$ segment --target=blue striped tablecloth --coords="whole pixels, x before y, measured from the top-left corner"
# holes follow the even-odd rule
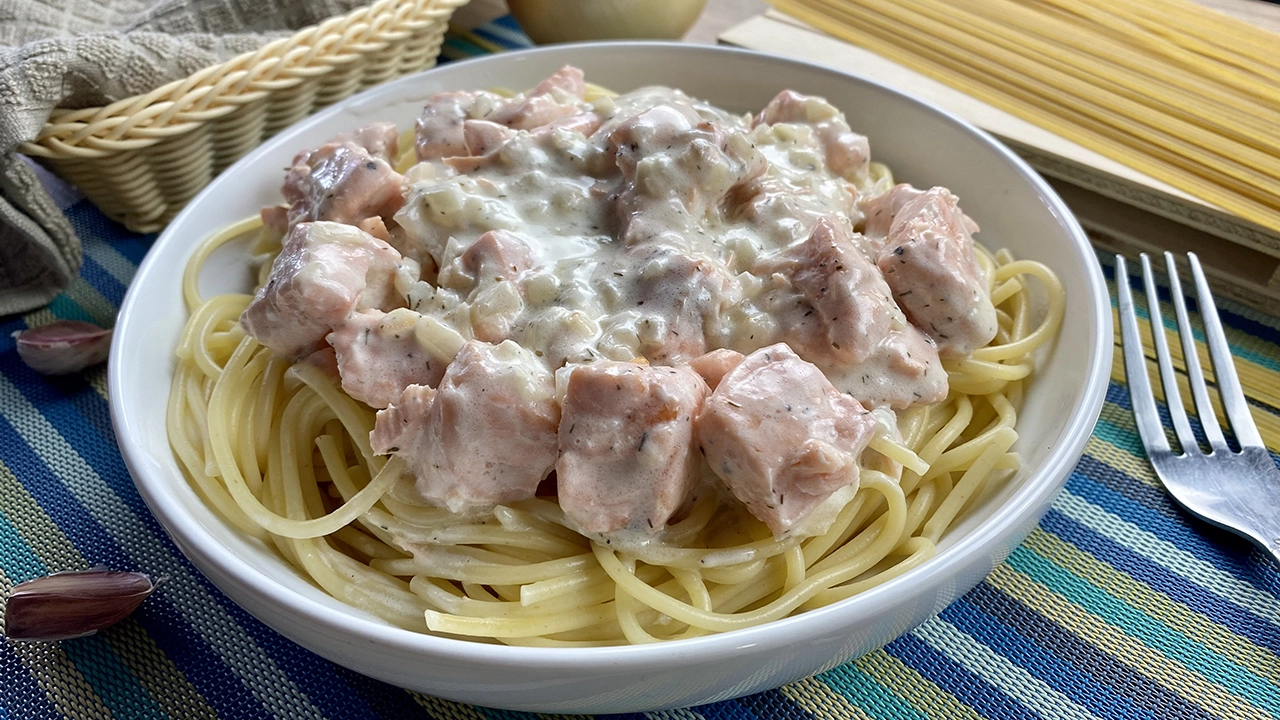
[[[1123,718],[1280,718],[1280,568],[1244,541],[1194,520],[1170,502],[1144,460],[1118,360],[1102,418],[1066,489],[1035,532],[985,582],[924,625],[878,651],[814,678],[756,696],[651,716],[662,718]],[[89,320],[110,327],[132,274],[155,237],[130,234],[83,201],[65,209],[85,244],[85,262],[78,281],[46,308],[0,324],[0,600],[14,584],[55,571],[100,566],[172,576],[175,580],[155,594],[129,619],[97,636],[54,644],[0,642],[0,720],[36,718],[517,718],[524,714],[461,705],[384,685],[327,662],[282,638],[234,605],[182,558],[136,493],[116,447],[108,416],[104,368],[57,380],[38,376],[19,362],[10,333],[59,318]],[[1223,302],[1225,323],[1258,421],[1273,453],[1280,448],[1280,320]],[[459,57],[527,43],[506,18],[449,40],[446,57]]]

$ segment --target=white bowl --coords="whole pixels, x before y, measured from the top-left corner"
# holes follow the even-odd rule
[[[761,691],[809,676],[872,650],[914,628],[982,580],[1033,529],[1080,456],[1103,403],[1112,350],[1111,315],[1104,280],[1084,234],[1062,201],[1026,164],[986,134],[947,113],[875,83],[823,67],[740,50],[665,43],[560,45],[452,64],[374,88],[287,129],[224,172],[169,225],[144,261],[123,303],[110,359],[109,380],[112,416],[120,448],[142,496],[180,549],[215,585],[264,623],[327,659],[390,683],[458,701],[532,711],[621,712],[688,706]],[[185,318],[180,291],[180,271],[196,244],[210,232],[278,198],[283,169],[296,151],[377,119],[410,124],[426,97],[440,90],[529,87],[566,62],[583,67],[589,80],[621,91],[646,84],[669,84],[737,111],[759,109],[783,87],[825,96],[845,111],[853,128],[869,136],[874,158],[889,164],[901,181],[950,187],[981,225],[980,241],[1050,265],[1067,287],[1067,312],[1060,339],[1048,349],[1026,396],[1016,448],[1025,464],[1015,478],[951,530],[934,559],[896,579],[844,602],[759,627],[698,639],[649,646],[584,649],[514,648],[433,637],[404,631],[342,604],[316,588],[265,546],[244,538],[205,505],[184,479],[167,443],[164,420],[174,347]],[[250,278],[242,260],[228,256],[205,270],[204,292],[246,289]]]

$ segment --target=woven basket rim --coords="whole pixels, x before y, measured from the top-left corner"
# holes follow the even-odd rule
[[[284,89],[324,73],[363,54],[379,50],[447,16],[469,0],[378,0],[340,16],[335,16],[268,43],[258,50],[247,52],[145,93],[125,98],[105,106],[79,109],[55,109],[36,139],[21,146],[19,152],[38,157],[81,157],[142,147],[193,128],[262,97],[267,92]]]

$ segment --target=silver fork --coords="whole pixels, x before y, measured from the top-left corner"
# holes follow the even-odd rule
[[[1206,278],[1194,253],[1188,253],[1208,345],[1222,404],[1241,451],[1232,451],[1223,436],[1201,368],[1173,253],[1164,253],[1183,354],[1193,398],[1210,452],[1203,452],[1191,428],[1180,395],[1161,316],[1150,259],[1143,253],[1141,259],[1153,340],[1164,389],[1165,400],[1182,452],[1171,449],[1159,416],[1148,375],[1124,257],[1116,255],[1116,282],[1126,374],[1138,431],[1157,475],[1172,497],[1189,512],[1207,522],[1247,538],[1280,561],[1280,476],[1251,417]]]

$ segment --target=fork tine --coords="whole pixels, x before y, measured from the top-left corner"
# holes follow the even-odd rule
[[[1149,455],[1170,450],[1157,410],[1146,367],[1146,360],[1137,324],[1130,287],[1126,261],[1122,255],[1116,255],[1115,278],[1120,319],[1123,353],[1127,383],[1130,390],[1131,404],[1140,436]]]
[[[1198,442],[1190,426],[1177,382],[1177,376],[1173,367],[1170,350],[1165,335],[1164,326],[1150,257],[1144,252],[1140,256],[1147,299],[1147,309],[1167,407],[1178,439],[1185,453],[1199,453]]]
[[[1187,373],[1199,420],[1209,444],[1215,451],[1228,449],[1208,393],[1196,346],[1193,327],[1189,319],[1174,256],[1171,252],[1166,252],[1165,256],[1172,298],[1174,304]]]
[[[1223,407],[1236,437],[1242,447],[1263,446],[1263,442],[1249,410],[1207,280],[1195,253],[1187,253],[1196,287],[1207,342]]]

